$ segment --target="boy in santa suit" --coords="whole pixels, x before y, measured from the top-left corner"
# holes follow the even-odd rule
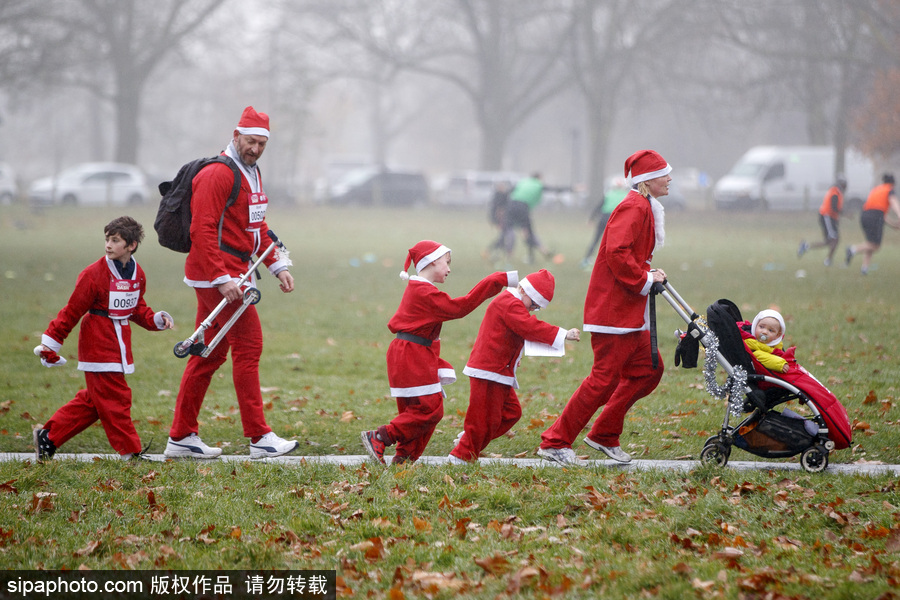
[[[468,362],[463,371],[470,379],[470,398],[463,431],[447,460],[452,464],[462,464],[476,460],[490,442],[506,433],[521,418],[521,408],[515,390],[519,388],[516,374],[526,340],[547,345],[558,351],[564,348],[565,340],[580,341],[580,331],[574,328],[566,330],[539,320],[531,313],[547,307],[553,298],[555,283],[553,275],[544,268],[523,278],[517,289],[510,288],[496,297],[488,306]]]
[[[594,359],[591,372],[571,397],[557,421],[543,433],[538,456],[563,464],[579,464],[571,445],[599,408],[604,407],[584,441],[589,446],[622,463],[630,463],[631,457],[621,449],[620,440],[626,413],[637,400],[646,396],[657,387],[664,369],[659,353],[652,345],[649,318],[649,301],[652,285],[666,281],[665,272],[650,266],[655,249],[664,243],[664,210],[657,198],[668,194],[671,166],[653,150],[641,150],[625,161],[624,174],[631,177],[633,188],[611,214],[603,235],[591,276],[584,309],[584,331],[590,332]]]
[[[86,388],[81,390],[43,425],[39,426],[32,432],[37,460],[51,459],[59,447],[99,419],[114,450],[124,458],[141,455],[141,442],[131,418],[132,393],[124,376],[134,372],[131,344],[131,321],[152,332],[174,327],[172,316],[163,311],[155,312],[145,303],[146,278],[142,269],[132,257],[144,235],[142,226],[130,217],[124,216],[113,220],[105,227],[106,255],[81,272],[68,302],[49,325],[35,351],[45,367],[63,366],[67,361],[58,354],[64,342],[77,323],[81,321],[78,346],[78,369],[85,372]]]
[[[363,446],[373,459],[383,464],[385,447],[397,444],[392,464],[418,460],[422,454],[436,426],[443,417],[443,386],[455,382],[456,378],[452,365],[440,357],[440,334],[443,322],[464,317],[470,313],[488,298],[494,296],[508,286],[518,286],[517,271],[494,273],[483,279],[465,296],[454,298],[436,288],[436,284],[445,282],[450,273],[451,249],[434,241],[424,240],[409,249],[401,277],[409,281],[398,309],[388,323],[389,330],[397,336],[389,346],[387,354],[388,377],[391,393],[396,398],[399,415],[388,424],[361,434]],[[411,264],[415,266],[416,276],[406,274]]]

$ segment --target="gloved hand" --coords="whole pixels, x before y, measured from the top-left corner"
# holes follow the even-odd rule
[[[45,350],[43,345],[39,345],[34,348],[34,354],[40,357],[42,365],[49,368],[64,366],[67,361],[64,357],[60,356],[56,352],[49,349]]]

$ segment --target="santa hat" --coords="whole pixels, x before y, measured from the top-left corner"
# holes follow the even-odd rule
[[[544,268],[537,272],[529,275],[521,280],[520,284],[527,295],[542,309],[546,308],[549,304],[553,297],[555,286],[555,280],[552,274]]]
[[[236,129],[240,134],[247,135],[256,135],[270,137],[269,126],[269,118],[267,114],[257,112],[251,105],[244,109]]]
[[[786,328],[784,319],[778,311],[770,309],[766,309],[759,312],[753,319],[751,329],[751,333],[755,338],[759,339],[757,335],[757,326],[760,321],[765,318],[774,318],[780,323],[781,332],[777,338],[773,340],[760,340],[767,344],[768,346],[773,347],[782,341]]]
[[[624,170],[625,177],[628,177],[630,171],[631,175],[632,183],[635,184],[667,175],[672,171],[672,168],[661,155],[652,150],[642,150],[633,154],[625,161]]]
[[[404,269],[400,274],[400,278],[407,279],[409,276],[407,272],[411,264],[415,266],[417,275],[423,269],[433,262],[451,251],[448,247],[431,240],[424,240],[419,242],[409,249],[405,262]]]

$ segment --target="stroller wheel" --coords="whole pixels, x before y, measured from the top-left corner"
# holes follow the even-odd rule
[[[705,445],[700,454],[700,461],[703,463],[710,463],[715,464],[718,466],[724,466],[727,464],[730,454],[730,448],[720,442],[716,441]]]
[[[818,445],[806,449],[801,453],[800,460],[801,465],[806,472],[822,472],[828,465],[828,450],[822,446]]]

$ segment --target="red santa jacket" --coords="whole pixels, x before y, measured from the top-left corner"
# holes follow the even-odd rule
[[[130,283],[131,288],[139,292],[137,301],[128,318],[109,318],[111,290],[116,281],[122,281],[111,260],[103,257],[83,270],[78,277],[75,288],[68,301],[42,335],[41,343],[58,353],[63,343],[80,320],[78,348],[79,370],[94,372],[117,372],[129,374],[134,372],[129,319],[147,330],[159,330],[163,329],[162,313],[157,314],[145,303],[146,277],[137,262]]]
[[[483,279],[465,296],[453,298],[441,291],[431,282],[419,276],[410,277],[399,307],[387,325],[392,333],[402,332],[430,342],[428,346],[407,339],[395,338],[390,344],[387,353],[388,378],[392,397],[414,397],[443,392],[442,384],[455,383],[456,375],[451,364],[440,358],[440,333],[443,322],[464,317],[470,313],[488,298],[497,294],[507,286],[518,286],[518,273],[514,272],[497,272]]]
[[[247,269],[250,263],[231,253],[222,250],[219,246],[218,225],[234,182],[233,172],[226,164],[214,163],[201,170],[193,180],[191,206],[192,215],[191,230],[191,248],[185,264],[185,282],[192,287],[214,287],[233,279],[239,278]],[[242,174],[241,187],[235,203],[226,211],[222,232],[222,243],[248,256],[265,251],[271,243],[265,218],[267,199],[262,191],[254,193],[246,176]],[[275,251],[263,262],[273,274],[287,267],[287,263]],[[262,190],[261,178],[257,170],[258,184],[257,189]]]
[[[605,229],[591,276],[584,307],[584,330],[590,332],[619,334],[648,328],[648,294],[651,287],[650,264],[656,244],[655,222],[649,199],[632,190],[612,213]]]
[[[542,321],[526,309],[524,304],[516,291],[508,290],[492,300],[488,307],[481,325],[469,360],[463,371],[467,376],[494,381],[518,389],[516,372],[526,340],[550,345],[558,349],[564,344],[567,331]]]

